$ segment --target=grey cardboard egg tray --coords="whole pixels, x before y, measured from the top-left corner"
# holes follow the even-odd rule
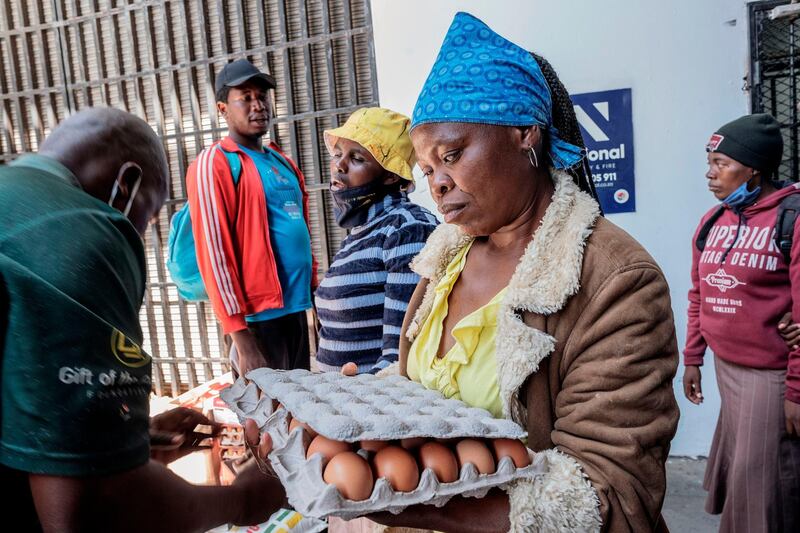
[[[492,487],[503,485],[515,479],[531,478],[543,472],[545,467],[539,457],[529,452],[533,463],[518,470],[508,456],[500,460],[495,473],[482,475],[469,463],[462,466],[458,481],[441,484],[430,469],[423,470],[418,488],[409,492],[395,492],[384,478],[376,480],[371,497],[360,502],[344,499],[335,488],[323,481],[322,457],[318,454],[307,460],[302,431],[288,432],[288,411],[327,438],[348,442],[364,440],[392,440],[414,437],[446,438],[467,437],[521,439],[527,433],[513,421],[493,418],[488,411],[471,407],[458,400],[445,398],[439,393],[400,376],[377,377],[368,373],[350,377],[335,373],[313,373],[303,370],[283,371],[263,368],[248,373],[249,385],[242,378],[220,395],[240,419],[251,418],[272,437],[274,447],[269,457],[273,467],[285,488],[290,502],[297,511],[305,515],[320,518],[332,515],[347,519],[378,511],[399,512],[407,506],[422,503],[442,506],[454,495],[482,498]],[[273,398],[286,408],[273,411]]]

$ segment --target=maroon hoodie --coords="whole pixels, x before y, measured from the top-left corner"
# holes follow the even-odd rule
[[[693,258],[691,271],[692,285],[689,295],[687,339],[684,354],[684,365],[702,365],[707,345],[720,358],[742,366],[766,369],[788,369],[786,380],[786,398],[800,404],[800,349],[789,352],[776,327],[783,314],[791,310],[794,321],[800,321],[800,224],[795,224],[790,266],[785,261],[773,240],[778,207],[782,199],[791,194],[800,194],[797,184],[781,189],[744,209],[741,228],[736,239],[740,216],[727,207],[708,234],[704,251],[698,251],[695,245],[697,234],[706,221],[719,208],[715,207],[703,217],[692,241]]]

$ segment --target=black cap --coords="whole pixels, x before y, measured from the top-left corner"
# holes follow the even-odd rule
[[[781,162],[783,150],[783,141],[780,129],[780,125],[775,118],[768,114],[763,113],[743,116],[720,127],[709,141],[706,148],[708,152],[718,152],[726,155],[746,166],[769,174],[775,171]]]
[[[269,90],[276,87],[274,78],[269,74],[260,71],[252,63],[245,59],[240,59],[227,64],[217,76],[215,82],[215,93],[217,93],[224,87],[236,87],[254,78],[263,81]]]

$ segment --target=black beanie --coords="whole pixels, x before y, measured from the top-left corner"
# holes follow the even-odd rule
[[[726,155],[744,165],[764,173],[768,176],[777,169],[781,162],[783,150],[783,141],[779,124],[775,118],[768,114],[753,114],[743,116],[724,125],[712,135],[706,147],[708,152],[718,152]]]

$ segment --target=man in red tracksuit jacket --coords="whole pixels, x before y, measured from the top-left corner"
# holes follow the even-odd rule
[[[267,366],[280,369],[309,368],[310,352],[306,311],[312,307],[312,293],[317,283],[308,219],[308,199],[303,175],[297,167],[274,143],[264,146],[261,139],[269,130],[273,115],[270,93],[275,87],[274,79],[244,59],[227,64],[217,77],[215,85],[217,109],[227,122],[229,136],[202,151],[187,171],[186,183],[199,268],[211,303],[224,331],[233,338],[232,364],[240,376],[255,368]],[[241,173],[236,184],[225,151],[236,153],[241,163]]]

